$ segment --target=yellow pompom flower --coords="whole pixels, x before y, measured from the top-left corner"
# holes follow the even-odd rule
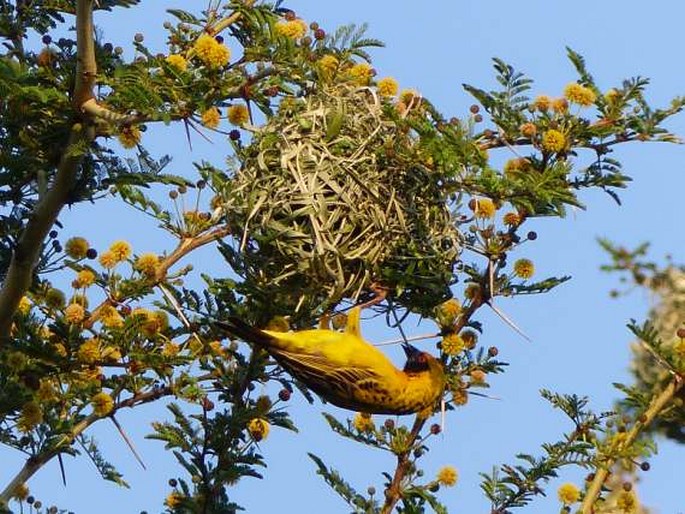
[[[506,226],[513,227],[517,226],[522,222],[521,217],[518,213],[514,212],[509,212],[503,215],[503,222]]]
[[[458,478],[458,472],[454,467],[450,466],[445,466],[439,470],[437,474],[436,480],[442,485],[450,487],[456,485]]]
[[[485,383],[487,376],[487,375],[483,370],[479,369],[474,369],[476,370],[471,371],[469,375],[472,383],[477,384],[481,384]]]
[[[64,294],[61,290],[54,288],[50,288],[47,292],[45,296],[45,304],[50,308],[56,309],[60,309],[64,307],[66,302],[66,298]]]
[[[327,54],[320,58],[317,63],[317,67],[322,78],[326,79],[330,79],[334,75],[338,68],[339,64],[339,60],[333,55]]]
[[[166,498],[163,504],[171,509],[174,509],[179,506],[182,502],[184,500],[185,496],[180,493],[176,491],[172,491]]]
[[[355,429],[360,432],[370,432],[374,430],[375,426],[372,418],[370,414],[361,412],[355,414],[352,424]]]
[[[623,513],[628,514],[632,514],[637,512],[639,506],[637,498],[634,492],[632,491],[622,491],[620,492],[616,501],[616,507]]]
[[[524,137],[531,138],[537,133],[537,128],[535,124],[530,122],[527,122],[522,124],[519,128],[519,130]]]
[[[437,307],[436,320],[441,327],[448,327],[452,325],[461,311],[461,306],[458,300],[453,298],[441,304]]]
[[[84,270],[79,271],[77,275],[77,280],[79,287],[87,288],[95,283],[96,277],[92,270],[86,269],[82,269]]]
[[[72,303],[67,306],[64,313],[66,321],[71,324],[77,324],[83,321],[85,314],[85,310],[83,306],[77,303]]]
[[[442,340],[441,344],[442,352],[446,355],[450,356],[454,356],[462,352],[465,348],[465,343],[462,337],[456,333],[452,333],[445,336]]]
[[[23,405],[19,418],[17,422],[17,427],[20,431],[25,433],[29,431],[39,424],[43,422],[43,413],[39,404],[33,400]]]
[[[129,242],[122,240],[113,242],[109,249],[109,250],[113,255],[117,262],[121,262],[127,260],[131,255],[132,250]]]
[[[586,107],[595,103],[596,95],[594,91],[586,86],[573,82],[568,84],[564,89],[564,97],[570,102]]]
[[[162,311],[155,311],[149,313],[142,326],[143,333],[148,337],[152,337],[168,328],[168,316]]]
[[[99,319],[104,327],[109,328],[120,328],[124,323],[123,319],[119,312],[111,305],[104,305],[98,309],[97,315],[97,319]]]
[[[77,352],[77,356],[80,361],[84,363],[91,364],[99,360],[101,356],[100,347],[100,341],[96,338],[90,338],[81,344]]]
[[[117,259],[113,252],[109,251],[105,251],[99,256],[98,260],[102,267],[108,270],[114,268],[119,261]]]
[[[558,114],[564,114],[568,112],[568,101],[564,98],[559,98],[552,101],[552,109]]]
[[[549,96],[545,95],[538,95],[534,100],[532,104],[533,108],[541,112],[545,112],[549,110],[552,104],[552,100]]]
[[[180,71],[184,71],[187,70],[188,63],[184,56],[177,54],[171,54],[165,58],[165,61],[171,66],[175,68]]]
[[[27,315],[30,311],[32,305],[28,297],[24,296],[20,299],[17,309],[18,312],[23,315]]]
[[[141,132],[139,127],[134,125],[122,127],[118,135],[118,139],[121,145],[126,149],[131,149],[137,146],[141,139]]]
[[[621,94],[617,89],[613,88],[611,89],[610,89],[604,94],[604,98],[607,103],[611,104],[617,101]]]
[[[226,46],[219,42],[213,37],[207,34],[201,34],[195,43],[194,46],[195,55],[207,66],[211,68],[217,68],[225,66],[230,61],[230,51]]]
[[[137,258],[134,264],[134,268],[141,273],[149,277],[154,276],[156,272],[159,265],[159,256],[154,253],[144,253]]]
[[[570,505],[575,503],[579,500],[580,496],[580,492],[579,488],[572,483],[563,483],[559,488],[557,492],[558,497],[559,501],[565,505]]]
[[[534,264],[530,259],[521,258],[514,262],[513,268],[514,274],[518,277],[525,280],[530,278],[534,275],[535,269]]]
[[[243,104],[237,104],[231,105],[228,109],[228,119],[230,123],[237,126],[241,126],[245,124],[249,121],[249,112],[247,107]]]
[[[101,417],[106,415],[110,413],[114,406],[114,401],[112,397],[108,394],[104,392],[99,392],[92,397],[90,402],[93,407],[93,411],[96,415]]]
[[[293,20],[278,22],[275,26],[275,31],[278,35],[294,39],[298,39],[302,37],[307,33],[308,27],[306,22],[301,19],[293,19]]]
[[[530,164],[529,160],[525,158],[520,157],[518,158],[511,159],[505,162],[503,169],[505,176],[512,178],[518,175],[522,172],[529,168]]]
[[[220,110],[215,107],[211,107],[204,111],[201,116],[201,121],[204,126],[211,129],[218,128],[221,118]]]
[[[556,153],[561,151],[565,148],[567,143],[565,135],[561,132],[555,129],[551,129],[543,134],[542,139],[542,147],[545,151],[552,152]]]
[[[161,352],[162,356],[167,357],[175,357],[180,351],[180,346],[177,344],[169,341],[164,344]]]
[[[270,426],[268,422],[261,418],[252,418],[249,422],[247,427],[248,431],[253,439],[258,442],[263,440],[267,438],[270,430]]]
[[[77,260],[85,258],[87,254],[89,247],[89,243],[85,238],[81,237],[73,237],[66,241],[65,248],[65,253],[70,257]]]
[[[494,203],[491,199],[487,198],[482,198],[478,199],[473,199],[469,204],[475,214],[476,218],[485,219],[494,218],[496,211],[496,207]]]
[[[54,401],[58,398],[56,390],[51,381],[44,378],[40,380],[40,384],[35,396],[38,401],[42,403],[46,403]]]
[[[372,70],[371,66],[367,63],[357,63],[351,67],[348,71],[349,76],[356,85],[363,86],[368,84],[371,78],[372,74]]]
[[[378,80],[376,85],[378,92],[381,96],[388,97],[393,97],[398,94],[399,86],[397,80],[392,77],[385,77]]]

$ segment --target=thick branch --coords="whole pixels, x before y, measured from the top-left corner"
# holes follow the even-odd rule
[[[88,144],[93,141],[95,134],[93,127],[89,125],[76,130],[72,130],[66,147],[63,152],[52,186],[39,201],[16,245],[0,294],[0,341],[5,340],[9,335],[13,316],[22,297],[31,285],[33,270],[39,256],[43,242],[65,204],[73,187]],[[74,96],[76,107],[80,111],[80,106],[93,96],[92,90],[95,79],[96,69],[94,46],[94,33],[92,17],[92,0],[78,0],[77,5],[77,72]]]
[[[637,420],[632,428],[628,433],[623,445],[630,446],[644,429],[649,426],[682,387],[684,382],[680,375],[676,375],[666,387],[657,395],[653,398],[644,414]],[[602,468],[597,470],[594,478],[588,487],[580,511],[583,514],[592,514],[594,511],[594,506],[601,492],[610,470],[616,462],[617,458],[609,457],[606,460]]]

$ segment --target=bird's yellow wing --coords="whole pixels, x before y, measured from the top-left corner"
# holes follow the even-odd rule
[[[292,354],[288,352],[273,352],[274,357],[295,377],[304,383],[318,394],[332,403],[339,406],[359,410],[366,399],[372,400],[385,398],[389,394],[383,385],[386,377],[381,376],[373,369],[351,365],[342,366],[333,364],[326,356],[313,354]]]

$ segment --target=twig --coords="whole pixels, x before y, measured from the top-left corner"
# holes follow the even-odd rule
[[[155,279],[156,283],[164,280],[169,268],[172,266],[192,250],[226,236],[230,234],[230,228],[227,226],[221,226],[197,236],[197,237],[182,239],[178,246],[163,260],[157,268]]]

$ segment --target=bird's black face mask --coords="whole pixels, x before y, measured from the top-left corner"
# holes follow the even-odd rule
[[[403,344],[403,349],[407,357],[407,360],[403,369],[404,372],[409,373],[416,373],[423,372],[428,370],[428,363],[426,354],[410,344]]]

